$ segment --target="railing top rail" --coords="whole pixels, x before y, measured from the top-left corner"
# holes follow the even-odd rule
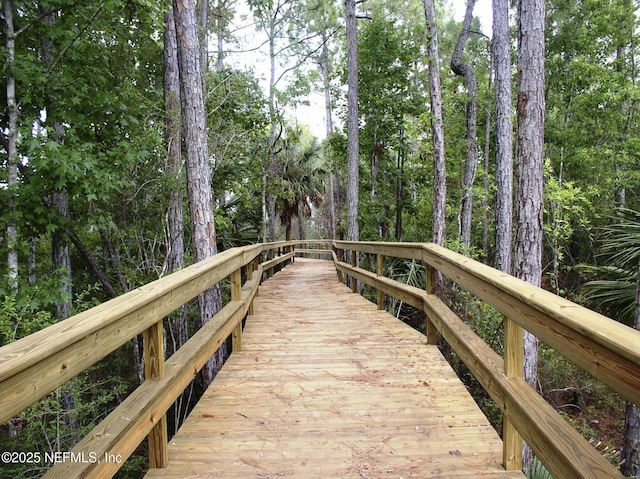
[[[426,262],[431,263],[456,282],[462,282],[462,276],[474,278],[475,282],[467,280],[463,286],[475,294],[486,296],[491,294],[484,285],[493,286],[506,295],[534,308],[550,318],[578,332],[624,357],[635,364],[640,365],[640,332],[608,317],[512,276],[434,244],[423,245]],[[455,270],[446,267],[441,261],[453,266]]]
[[[123,317],[132,314],[173,291],[203,277],[213,274],[220,277],[216,282],[229,275],[228,268],[236,269],[247,264],[262,252],[284,246],[292,246],[293,242],[282,241],[273,243],[264,243],[226,250],[208,259],[192,265],[177,272],[142,286],[81,313],[0,348],[0,381],[14,375],[16,371],[23,370],[47,358],[54,352],[64,348],[96,332]]]
[[[440,246],[430,243],[365,242],[333,241],[334,246],[374,254],[378,253],[411,259],[421,259],[494,307],[507,316],[513,313],[513,302],[506,301],[505,297],[514,299],[521,305],[526,305],[626,359],[636,365],[640,365],[640,332],[612,319],[517,278]],[[593,361],[600,360],[594,356]],[[554,330],[549,334],[557,334]]]

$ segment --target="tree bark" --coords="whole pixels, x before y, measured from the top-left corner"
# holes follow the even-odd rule
[[[269,16],[267,30],[269,45],[270,75],[269,80],[269,108],[270,130],[268,141],[269,149],[269,162],[266,169],[265,182],[265,207],[267,216],[266,220],[268,227],[268,241],[273,242],[276,240],[276,193],[274,189],[274,184],[278,171],[278,157],[277,144],[279,137],[279,127],[276,100],[276,66],[275,62],[276,56],[276,15],[278,14],[270,9],[267,14]]]
[[[484,172],[483,185],[485,194],[482,201],[483,217],[483,228],[482,241],[484,262],[488,264],[489,252],[489,193],[490,189],[489,170],[489,161],[491,150],[491,120],[492,108],[491,93],[493,86],[493,73],[494,57],[491,51],[488,86],[488,98],[486,106],[485,139],[484,152]]]
[[[17,128],[18,112],[15,87],[15,78],[12,72],[12,66],[15,61],[15,34],[13,20],[13,0],[4,0],[4,16],[6,28],[7,70],[6,87],[8,118],[9,122],[7,132],[7,180],[8,195],[7,206],[9,219],[6,228],[8,283],[9,288],[14,294],[18,291],[18,253],[17,244],[18,236],[15,199],[18,186]]]
[[[61,299],[56,306],[56,317],[59,322],[71,316],[72,304],[72,280],[70,250],[65,228],[59,228],[52,234],[52,266],[53,270],[60,273],[60,289]],[[46,102],[45,107],[47,115],[47,119],[52,121],[52,136],[52,140],[62,145],[64,143],[65,129],[62,122],[58,117],[54,100],[54,91],[60,87],[55,84],[49,84],[46,91]],[[55,189],[52,195],[52,205],[63,223],[69,219],[69,199],[67,190],[65,186]],[[44,37],[41,41],[41,51],[44,65],[48,70],[53,62],[52,40]],[[46,7],[38,6],[38,12],[44,15],[44,21],[52,27],[55,23],[55,13],[47,13]]]
[[[72,279],[70,250],[65,227],[58,227],[52,235],[52,270],[58,273],[60,298],[56,305],[56,320],[62,321],[70,317],[72,309]],[[75,441],[80,439],[76,436],[79,428],[77,406],[79,402],[79,395],[73,381],[60,388],[60,403],[65,424]],[[65,130],[61,117],[59,119],[54,97],[55,91],[59,86],[55,83],[49,83],[45,92],[45,107],[47,118],[52,124],[52,128],[49,132],[52,140],[61,145],[64,143]],[[69,217],[69,196],[65,186],[54,189],[51,200],[54,209],[62,223],[66,223]],[[45,69],[50,69],[53,62],[52,38],[44,37],[41,41],[40,47]],[[44,22],[50,26],[54,25],[56,20],[55,13],[47,13],[47,9],[39,5],[38,12],[44,15]]]
[[[359,138],[358,81],[358,57],[356,11],[356,0],[345,0],[347,51],[348,114],[347,123],[347,194],[347,241],[359,241],[359,225],[358,221],[359,205]]]
[[[427,28],[428,43],[427,50],[429,61],[430,96],[431,108],[431,119],[433,143],[434,173],[433,234],[433,243],[443,246],[446,234],[446,171],[444,137],[444,128],[442,110],[442,99],[439,71],[439,53],[435,6],[433,0],[424,0],[425,15]],[[438,284],[440,289],[442,280],[439,274]]]
[[[513,173],[513,138],[511,70],[511,51],[508,19],[509,7],[509,0],[493,0],[493,56],[495,68],[496,102],[496,203],[495,264],[496,268],[504,272],[511,273],[512,263]]]
[[[275,55],[275,33],[272,28],[269,36],[270,48],[270,76],[269,99],[270,132],[268,141],[269,143],[269,163],[267,171],[267,179],[270,186],[267,186],[266,207],[268,218],[269,241],[272,242],[276,241],[276,195],[273,189],[274,180],[277,176],[278,164],[278,153],[276,148],[279,135],[278,128],[276,100]]]
[[[329,59],[329,52],[327,44],[328,40],[326,32],[322,32],[322,48],[319,66],[322,77],[325,103],[325,125],[327,139],[333,132],[333,125],[331,95],[330,82]],[[329,172],[328,186],[329,204],[329,228],[331,239],[336,239],[336,232],[337,214],[335,184],[337,181],[337,172]]]
[[[52,263],[53,271],[60,271],[60,289],[61,299],[56,306],[56,317],[59,322],[70,317],[72,309],[72,275],[71,266],[70,249],[65,228],[61,228],[52,235]],[[69,219],[68,191],[65,188],[52,194],[52,203],[57,214],[65,221]]]
[[[216,19],[216,40],[217,44],[216,65],[216,70],[221,71],[224,66],[224,50],[223,52],[224,44],[224,37],[222,23],[222,10],[224,6],[221,0],[217,1],[215,17]]]
[[[370,199],[372,205],[375,204],[377,193],[377,187],[379,168],[379,152],[384,149],[383,145],[378,143],[377,136],[377,132],[378,126],[374,124],[373,131],[373,148],[371,166],[371,175],[370,186],[371,184]]]
[[[200,67],[203,85],[203,93],[206,89],[205,75],[208,68],[208,25],[209,21],[208,17],[209,5],[209,0],[198,0],[198,21],[199,33],[200,55]]]
[[[468,0],[462,28],[451,61],[451,68],[454,73],[464,78],[469,98],[466,105],[466,135],[467,143],[463,190],[463,196],[461,204],[461,221],[460,234],[464,248],[469,249],[471,245],[472,213],[473,203],[473,187],[475,179],[478,159],[477,148],[477,84],[475,70],[473,65],[463,63],[463,51],[469,36],[469,32],[473,18],[473,11],[476,0]]]
[[[517,135],[518,147],[518,194],[516,212],[517,221],[514,254],[516,276],[536,286],[541,286],[542,270],[543,223],[543,163],[545,99],[544,90],[545,4],[544,0],[521,0],[519,4],[518,27],[518,84],[517,107],[518,131]],[[532,387],[537,388],[537,357],[539,341],[532,333],[525,332],[524,359],[524,378]],[[532,454],[527,446],[522,460],[526,468],[530,463]]]
[[[405,154],[402,147],[397,153],[396,189],[395,195],[396,205],[395,237],[396,241],[401,241],[403,233],[403,226],[402,217],[404,202],[404,182],[403,182]],[[403,136],[402,132],[401,136]]]
[[[200,67],[195,5],[195,0],[173,0],[173,6],[176,29],[177,51],[179,70],[183,127],[185,137],[186,153],[187,189],[193,233],[194,258],[197,263],[217,254],[213,205],[213,195],[211,185],[211,173],[207,141],[206,117],[202,84],[202,74]],[[222,302],[219,284],[199,295],[200,321],[202,327],[221,309]],[[202,370],[205,387],[212,381],[215,374],[222,365],[226,351],[224,345],[207,363]]]
[[[169,239],[167,261],[167,269],[171,272],[176,272],[184,267],[184,205],[182,189],[184,180],[182,164],[181,146],[182,142],[180,108],[180,91],[175,24],[173,10],[169,9],[165,14],[164,51],[164,70],[165,138],[168,159],[167,170],[171,180],[172,187],[168,218]],[[170,319],[169,323],[173,340],[173,351],[179,349],[188,339],[186,305],[182,305],[179,315]]]
[[[305,217],[302,206],[299,202],[298,207],[297,219],[298,221],[298,239],[300,240],[304,240],[305,238],[305,234],[304,221]]]

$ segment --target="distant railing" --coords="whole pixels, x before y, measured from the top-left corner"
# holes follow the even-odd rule
[[[497,404],[504,414],[503,435],[503,464],[508,471],[522,469],[522,437],[556,479],[597,478],[624,478],[621,474],[536,392],[523,380],[523,327],[629,401],[640,405],[640,332],[518,279],[444,248],[432,244],[412,243],[374,243],[333,241],[334,261],[340,278],[344,273],[352,278],[352,290],[357,292],[357,280],[378,289],[378,308],[384,308],[384,294],[390,295],[425,312],[427,316],[427,343],[436,344],[438,331]],[[462,320],[435,295],[436,275],[438,271],[503,314],[505,318],[504,360],[464,324]],[[384,256],[424,261],[426,268],[426,283],[424,291],[384,277]],[[373,273],[356,266],[357,252],[376,255],[377,272]],[[351,258],[349,264],[343,258]]]
[[[293,261],[293,242],[279,242],[231,249],[102,304],[15,342],[0,348],[0,424],[8,421],[139,334],[144,334],[145,381],[71,450],[70,458],[83,458],[58,463],[45,474],[45,478],[111,477],[148,435],[149,467],[164,467],[167,462],[167,433],[165,413],[227,337],[231,334],[234,351],[242,348],[242,320],[251,309],[263,272],[267,274],[283,262]],[[163,318],[185,303],[227,277],[231,280],[231,301],[165,362],[163,346]],[[242,269],[247,280],[242,284]]]
[[[315,240],[301,241],[294,241],[295,245],[295,252],[296,256],[306,256],[315,259],[331,259],[332,255],[331,240]]]

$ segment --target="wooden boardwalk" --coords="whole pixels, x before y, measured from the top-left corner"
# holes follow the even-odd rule
[[[299,259],[264,283],[255,302],[255,315],[249,317],[244,330],[242,351],[234,352],[175,437],[170,441],[168,468],[148,471],[147,478],[241,478],[245,479],[306,478],[524,478],[520,472],[505,472],[501,466],[502,442],[436,347],[427,345],[424,336],[338,283],[332,261]]]

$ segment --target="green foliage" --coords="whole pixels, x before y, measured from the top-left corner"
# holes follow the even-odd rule
[[[545,123],[546,147],[555,170],[559,171],[562,162],[565,178],[587,191],[586,185],[597,188],[599,204],[594,205],[603,212],[611,212],[616,194],[622,189],[638,188],[637,161],[639,144],[633,130],[637,128],[637,115],[633,114],[639,97],[634,78],[635,37],[635,25],[637,21],[632,1],[616,0],[611,2],[555,0],[549,3],[547,11],[547,113]]]
[[[583,265],[581,269],[586,276],[591,277],[595,276],[600,279],[594,279],[584,284],[583,291],[585,298],[600,307],[605,314],[633,327],[638,274],[638,265],[640,261],[640,212],[622,208],[619,212],[622,216],[618,216],[616,224],[601,229],[601,243],[599,255],[604,264],[600,265]]]
[[[312,207],[318,208],[324,200],[325,180],[328,174],[324,167],[321,147],[314,138],[300,129],[288,129],[282,139],[281,164],[282,171],[277,197],[277,208],[280,213],[281,224],[286,228],[286,239],[292,239],[291,229],[293,217],[297,217],[299,222],[311,217]]]
[[[262,189],[262,161],[267,155],[267,128],[268,124],[267,103],[255,77],[246,73],[230,69],[224,69],[220,71],[209,72],[206,83],[208,90],[206,101],[210,154],[215,160],[213,167],[212,188],[218,199],[218,207],[215,215],[217,239],[221,249],[257,242],[262,222],[260,195],[255,194]]]
[[[527,479],[553,479],[553,477],[546,468],[540,460],[536,457],[534,457],[527,471],[526,475]]]
[[[23,337],[38,331],[54,323],[55,319],[50,312],[42,309],[43,305],[40,302],[38,291],[36,290],[29,295],[25,296],[5,295],[0,306],[0,346],[3,346]]]
[[[594,196],[593,188],[588,187],[592,195],[585,194],[580,187],[576,186],[575,182],[563,180],[562,173],[556,176],[550,161],[546,160],[545,166],[544,216],[543,227],[546,243],[550,248],[551,258],[550,262],[552,266],[549,273],[550,283],[553,290],[560,294],[564,293],[563,286],[563,280],[566,276],[566,271],[574,264],[566,264],[565,255],[575,240],[574,235],[588,239],[591,235],[591,219],[596,215],[590,198]]]
[[[423,93],[415,88],[414,73],[419,50],[406,25],[387,16],[383,7],[373,11],[373,20],[363,25],[359,38],[359,61],[358,70],[360,115],[364,125],[360,135],[361,177],[369,179],[360,183],[360,215],[362,219],[360,229],[361,240],[391,237],[394,216],[409,202],[402,188],[410,181],[411,170],[405,170],[408,155],[410,138],[406,135],[408,118],[417,114],[424,101]],[[399,237],[403,231],[396,231],[394,236]]]
[[[43,460],[33,464],[3,464],[3,473],[16,478],[38,478],[52,465],[44,460],[45,454],[71,450],[80,438],[86,435],[109,411],[117,406],[128,392],[128,386],[123,382],[121,377],[112,376],[104,366],[97,365],[53,392],[11,421],[15,437],[3,434],[0,440],[0,447],[4,451],[27,451],[40,453]],[[73,398],[73,409],[68,409],[64,397]],[[72,426],[76,422],[80,427]]]

